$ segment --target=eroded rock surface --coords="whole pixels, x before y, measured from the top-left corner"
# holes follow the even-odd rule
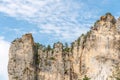
[[[34,46],[34,42],[31,34],[27,34],[25,35],[21,37],[23,38],[17,39],[16,40],[12,42],[9,53],[9,62],[8,66],[9,80],[36,80],[36,74],[35,59],[35,55],[34,55],[36,51],[35,52]]]
[[[49,47],[51,46],[45,47],[40,44],[34,42],[34,41],[31,34],[26,34],[22,36],[22,38],[14,40],[11,45],[9,53],[9,62],[8,66],[9,80],[82,80],[86,74],[91,80],[116,80],[115,77],[116,77],[120,78],[118,74],[120,69],[119,62],[120,64],[120,18],[116,20],[110,13],[108,13],[100,18],[91,29],[87,34],[85,34],[81,35],[78,39],[74,41],[70,47],[63,45],[62,43],[58,42],[54,44],[53,48]]]

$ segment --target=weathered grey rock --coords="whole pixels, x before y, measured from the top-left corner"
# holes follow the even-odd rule
[[[33,39],[31,34],[27,34],[16,40],[12,42],[10,49],[9,58],[8,70],[9,76],[9,80],[82,80],[86,74],[91,80],[115,80],[115,76],[116,77],[120,78],[120,74],[119,76],[120,70],[120,27],[119,29],[120,23],[120,19],[116,20],[111,14],[105,14],[107,15],[101,17],[95,24],[87,34],[83,35],[73,42],[71,46],[69,47],[64,47],[64,45],[63,44],[59,42],[54,44],[53,48],[49,48],[51,46],[45,47],[39,44],[34,43]]]

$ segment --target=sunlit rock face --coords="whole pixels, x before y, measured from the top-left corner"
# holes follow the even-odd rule
[[[35,80],[36,74],[35,69],[36,71],[35,62],[35,55],[34,55],[36,51],[35,52],[33,45],[34,47],[34,42],[31,34],[27,34],[23,36],[22,37],[22,38],[14,40],[11,45],[9,53],[9,61],[8,66],[9,80]]]
[[[106,15],[101,17],[101,19],[97,22],[96,23],[92,30],[91,31],[89,36],[86,41],[85,46],[82,53],[83,55],[84,61],[83,59],[85,66],[85,67],[87,70],[85,74],[89,76],[93,80],[114,80],[109,78],[111,77],[113,72],[112,72],[114,68],[114,66],[119,64],[120,58],[119,60],[120,56],[120,35],[117,29],[118,26],[115,26],[119,24],[117,23],[116,22],[116,21],[112,15],[108,14]]]
[[[82,35],[69,46],[68,45],[64,45],[60,42],[55,43],[52,49],[50,46],[46,47],[40,44],[34,42],[34,41],[31,34],[26,34],[22,36],[22,38],[17,39],[12,42],[11,45],[9,52],[9,61],[8,66],[9,80],[81,80],[83,79],[85,75],[92,80],[117,80],[114,78],[120,78],[120,75],[117,73],[120,73],[120,46],[120,18],[116,19],[109,13],[105,14],[107,15],[101,16],[100,20],[97,21],[88,33]]]

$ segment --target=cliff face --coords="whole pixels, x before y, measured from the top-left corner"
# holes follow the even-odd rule
[[[36,80],[36,71],[35,56],[35,52],[36,52],[34,48],[34,42],[32,36],[33,35],[27,34],[23,36],[21,37],[23,38],[17,39],[16,40],[12,42],[9,53],[9,61],[8,66],[9,80]]]
[[[83,35],[82,35],[76,40],[72,44],[69,48],[66,44],[66,48],[62,43],[59,42],[54,44],[53,48],[49,47],[51,46],[46,47],[34,42],[34,41],[31,34],[26,34],[22,36],[22,38],[14,40],[11,45],[9,53],[9,61],[8,66],[9,80],[81,80],[83,79],[85,75],[93,80],[118,80],[115,78],[120,78],[120,74],[119,76],[120,70],[120,26],[120,19],[116,20],[111,14],[105,14],[107,15],[101,17],[95,24],[87,34]]]

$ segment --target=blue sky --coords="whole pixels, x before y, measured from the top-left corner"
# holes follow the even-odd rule
[[[32,33],[34,38],[35,42],[39,42],[45,45],[49,44],[53,44],[53,43],[58,41],[71,43],[73,41],[79,37],[82,33],[86,33],[94,23],[95,21],[99,19],[100,16],[105,14],[107,12],[111,12],[116,18],[120,16],[120,10],[119,6],[120,0],[0,0],[0,69],[0,80],[8,80],[7,77],[7,67],[8,53],[10,42],[17,38],[21,37],[23,34],[28,33]]]

